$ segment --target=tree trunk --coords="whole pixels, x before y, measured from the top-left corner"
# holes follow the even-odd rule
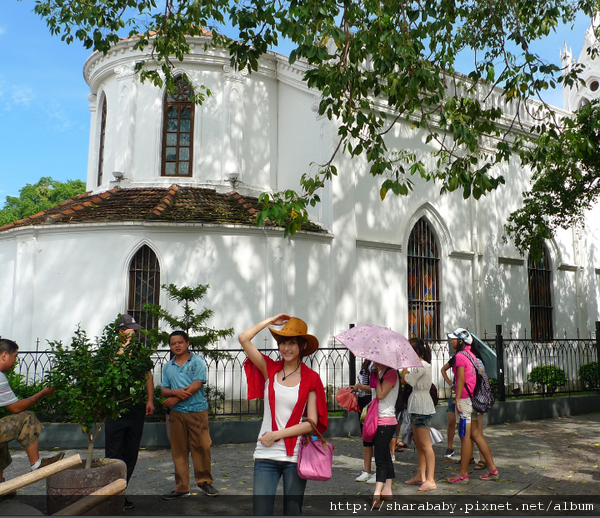
[[[90,469],[92,464],[93,458],[93,449],[95,437],[93,437],[91,433],[88,432],[88,442],[87,457],[86,462],[85,469]]]

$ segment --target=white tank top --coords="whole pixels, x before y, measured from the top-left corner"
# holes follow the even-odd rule
[[[293,387],[289,387],[279,384],[275,375],[274,382],[275,400],[276,404],[275,413],[275,419],[279,430],[284,429],[298,400],[299,388],[299,384]],[[261,442],[257,440],[257,445],[254,454],[254,459],[266,459],[291,462],[297,463],[297,458],[299,442],[296,443],[293,456],[288,456],[286,451],[285,442],[283,439],[274,443],[269,447],[263,446]],[[262,425],[258,436],[261,437],[264,433],[272,431],[271,410],[268,396],[269,384],[269,379],[265,381],[264,401],[264,411]]]

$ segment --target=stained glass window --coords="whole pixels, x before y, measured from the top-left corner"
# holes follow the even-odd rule
[[[145,304],[159,304],[160,278],[160,266],[156,255],[149,246],[143,245],[135,255],[130,263],[129,276],[129,294],[128,313],[141,325],[143,329],[152,329],[158,325],[156,319],[149,316],[144,309]]]
[[[542,257],[535,262],[530,254],[528,261],[528,272],[530,316],[532,339],[537,340],[551,340],[553,337],[553,310],[551,288],[551,269],[548,250],[544,245],[542,255]]]
[[[408,315],[409,337],[418,337],[424,340],[440,340],[440,309],[439,276],[439,248],[434,234],[425,218],[421,218],[414,227],[409,238],[407,254],[408,258]]]
[[[192,176],[191,162],[193,154],[193,134],[194,104],[191,100],[193,93],[191,86],[181,77],[176,79],[177,91],[172,95],[167,93],[164,102],[163,137],[162,169],[161,176]]]
[[[103,178],[104,160],[104,151],[105,141],[106,127],[107,109],[107,105],[106,96],[102,97],[101,115],[100,136],[98,158],[97,186],[102,185]]]

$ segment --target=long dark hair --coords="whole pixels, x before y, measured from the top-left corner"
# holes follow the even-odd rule
[[[417,337],[414,337],[409,340],[413,348],[420,358],[421,358],[428,363],[431,363],[432,355],[431,349],[429,345],[425,343],[422,339]]]
[[[456,338],[457,342],[456,354],[460,352],[468,345],[464,340],[460,338]]]

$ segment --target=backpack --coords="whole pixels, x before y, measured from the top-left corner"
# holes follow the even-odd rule
[[[471,393],[466,384],[465,383],[465,388],[471,399],[473,408],[477,413],[485,413],[492,408],[495,402],[489,379],[485,371],[481,371],[469,354],[463,351],[460,352],[469,359],[475,370],[476,378],[476,382],[473,394]]]

